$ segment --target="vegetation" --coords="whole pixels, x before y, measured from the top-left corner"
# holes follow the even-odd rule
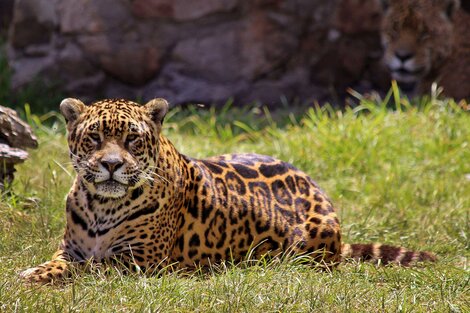
[[[68,159],[63,121],[53,113],[43,117],[27,114],[28,121],[34,125],[40,141],[39,149],[31,152],[31,159],[19,168],[14,183],[4,195],[0,210],[0,311],[73,312],[123,312],[132,311],[159,312],[306,312],[310,311],[329,312],[468,312],[470,305],[469,263],[470,151],[470,116],[465,103],[457,104],[451,100],[440,100],[434,95],[411,105],[394,87],[385,99],[368,99],[359,95],[360,106],[337,112],[330,107],[312,107],[301,117],[246,109],[202,110],[195,107],[186,111],[173,110],[166,121],[164,132],[183,153],[197,157],[232,152],[254,152],[271,155],[290,162],[310,174],[329,195],[338,208],[345,242],[379,242],[432,251],[439,256],[439,262],[414,268],[403,268],[395,266],[379,267],[370,264],[350,262],[331,272],[319,272],[290,258],[271,261],[261,260],[253,266],[225,263],[210,269],[209,273],[167,273],[159,277],[145,277],[139,274],[124,275],[115,269],[105,273],[98,269],[78,274],[70,284],[52,287],[27,286],[21,283],[16,275],[19,271],[48,260],[56,248],[64,227],[64,197],[73,179],[73,170]]]

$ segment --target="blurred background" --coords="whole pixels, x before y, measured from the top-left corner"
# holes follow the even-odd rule
[[[329,102],[339,106],[344,105],[350,88],[364,94],[373,90],[384,94],[390,87],[390,76],[381,61],[382,51],[379,31],[383,10],[379,0],[256,0],[252,1],[230,0],[37,0],[0,0],[1,51],[0,62],[1,87],[0,96],[3,105],[14,106],[29,102],[34,110],[51,110],[65,96],[91,101],[105,97],[121,97],[143,101],[156,97],[166,97],[173,106],[197,103],[219,106],[231,99],[236,106],[258,103],[274,108],[284,106]]]
[[[294,103],[303,104],[315,100],[341,103],[349,86],[361,92],[373,89],[383,91],[389,88],[389,76],[380,64],[381,50],[379,31],[382,9],[377,0],[334,0],[330,1],[312,0],[261,0],[251,1],[229,0],[99,0],[1,0],[2,76],[10,75],[7,89],[24,94],[3,101],[19,102],[27,100],[34,109],[49,104],[33,102],[37,92],[57,105],[62,95],[76,97],[89,101],[105,97],[122,97],[144,101],[154,97],[165,97],[174,105],[193,103],[220,105],[232,98],[235,105],[245,105],[255,102],[272,107]]]

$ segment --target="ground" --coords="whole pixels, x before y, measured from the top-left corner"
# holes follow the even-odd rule
[[[470,113],[462,110],[453,101],[425,99],[411,107],[402,99],[399,106],[394,105],[399,96],[396,92],[388,107],[381,101],[363,101],[360,107],[340,113],[328,108],[321,110],[310,109],[303,115],[290,118],[280,111],[264,118],[260,124],[257,110],[223,110],[217,113],[196,108],[188,112],[171,111],[164,132],[181,152],[196,158],[231,152],[253,152],[271,155],[292,163],[312,176],[327,193],[339,209],[345,242],[380,242],[435,252],[439,257],[439,262],[412,269],[397,267],[381,267],[360,263],[349,263],[332,272],[319,272],[291,258],[269,262],[265,259],[246,267],[248,262],[234,266],[228,262],[203,273],[175,273],[146,278],[138,273],[128,275],[112,270],[105,273],[102,268],[94,268],[87,274],[81,274],[66,285],[51,287],[33,287],[22,284],[17,275],[19,271],[47,260],[56,248],[64,228],[64,198],[73,179],[72,168],[67,156],[64,126],[62,122],[41,121],[40,117],[30,116],[40,140],[39,149],[31,152],[31,159],[19,168],[11,193],[6,195],[0,206],[0,311],[95,311],[118,312],[137,311],[264,312],[269,311],[290,312],[323,311],[332,312],[397,311],[416,312],[437,311],[466,312],[470,301],[470,288],[468,284],[470,181],[466,175],[470,174]]]

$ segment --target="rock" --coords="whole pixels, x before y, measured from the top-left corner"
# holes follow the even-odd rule
[[[16,171],[14,167],[16,164],[24,162],[29,156],[27,152],[21,149],[15,148],[10,147],[9,145],[0,143],[0,164],[1,162],[0,171],[0,189],[4,190],[3,189],[5,184],[10,184],[14,178],[14,174]]]
[[[12,77],[11,86],[15,89],[21,88],[23,86],[34,81],[40,74],[46,73],[46,71],[52,69],[55,65],[55,58],[51,56],[47,56],[43,57],[37,57],[33,58],[27,57],[21,57],[10,59],[9,65],[12,70],[14,74]],[[54,78],[54,75],[41,75],[41,77],[44,77],[44,80]]]
[[[237,32],[231,24],[223,26],[224,30],[220,32],[212,33],[207,36],[200,38],[188,38],[179,42],[175,47],[171,55],[171,57],[176,64],[180,64],[181,71],[189,75],[199,76],[204,80],[216,82],[221,82],[233,81],[241,78],[240,65],[240,50],[237,38]]]
[[[160,55],[158,49],[150,46],[146,46],[141,43],[126,43],[121,46],[116,47],[114,54],[104,54],[99,57],[99,62],[104,71],[124,82],[135,85],[140,85],[146,82],[155,75],[160,66]]]
[[[13,175],[15,171],[14,166],[16,164],[24,162],[28,157],[28,153],[22,149],[31,148],[37,148],[37,139],[33,133],[29,125],[20,119],[15,111],[9,108],[0,106],[0,187],[3,188],[5,182],[10,183],[13,179]]]
[[[0,159],[2,162],[8,164],[5,167],[10,168],[12,164],[13,165],[24,162],[28,157],[29,156],[27,152],[21,149],[15,148],[13,148],[6,144],[0,143]],[[0,168],[0,174],[5,171]],[[8,174],[12,173],[13,172],[7,171]],[[4,167],[3,164],[2,163],[2,167]]]
[[[37,148],[37,138],[33,133],[29,125],[20,119],[15,111],[9,108],[4,107],[0,106],[0,142],[5,143],[12,147],[19,148]]]
[[[341,0],[335,11],[332,22],[332,26],[343,34],[355,34],[367,32],[373,32],[378,33],[380,30],[380,25],[383,12],[380,1],[374,0]]]
[[[75,79],[79,79],[83,77],[87,77],[91,75],[95,72],[94,65],[89,62],[84,53],[82,49],[76,44],[72,42],[68,42],[63,48],[58,51],[57,60],[60,70],[66,72],[70,73],[74,73]]]
[[[296,50],[299,44],[300,33],[294,20],[282,14],[267,12],[255,12],[247,18],[240,32],[241,60],[242,67],[240,70],[245,77],[251,80],[255,80],[265,75],[267,75],[280,66],[287,63],[296,54]]]
[[[12,19],[13,14],[14,0],[3,0],[1,1],[0,2],[0,36],[4,36],[7,34],[8,28]]]
[[[56,7],[56,0],[16,0],[14,6],[13,16],[10,36],[9,41],[16,48],[23,48],[32,44],[37,44],[46,43],[50,41],[53,30],[57,22]]]
[[[89,102],[96,100],[96,95],[103,93],[104,85],[106,84],[107,78],[103,72],[96,73],[92,76],[88,76],[81,78],[77,78],[71,81],[64,85],[64,90],[72,97],[81,98],[82,101]],[[124,97],[121,93],[120,97]],[[114,97],[119,97],[118,95]]]
[[[283,28],[284,24],[279,22],[267,14],[260,12],[255,12],[242,22],[225,24],[220,27],[219,31],[201,38],[189,38],[178,43],[173,51],[172,58],[185,67],[185,71],[195,76],[199,76],[208,81],[219,82],[227,82],[242,79],[250,81],[267,74],[289,58],[295,52],[298,42],[289,32],[289,28]]]
[[[84,35],[86,34],[90,35],[104,33],[116,34],[129,27],[133,20],[128,8],[127,1],[123,0],[102,0],[98,1],[86,0],[62,0],[56,6],[60,15],[60,33],[69,35],[76,34]]]
[[[372,88],[386,90],[389,84],[389,77],[380,61],[382,50],[379,33],[382,11],[379,1],[373,0],[343,0],[338,3],[333,12],[328,32],[327,40],[323,45],[324,49],[322,53],[317,53],[320,57],[312,67],[312,79],[319,84],[326,83],[335,92],[338,97],[345,97],[347,89],[368,86]]]
[[[62,89],[72,96],[92,100],[98,97],[147,97],[153,95],[168,96],[174,104],[193,102],[222,104],[232,97],[240,104],[257,101],[273,104],[280,103],[282,97],[292,100],[297,97],[300,102],[316,98],[325,99],[325,90],[333,95],[357,84],[368,86],[367,80],[382,81],[380,71],[375,71],[381,51],[378,33],[377,8],[374,0],[260,0],[250,1],[228,0],[132,0],[17,0],[9,40],[9,63],[13,70],[13,88],[20,88],[37,77],[49,82],[59,82]]]
[[[156,97],[162,97],[167,99],[172,105],[193,103],[192,104],[202,103],[215,104],[224,104],[228,99],[233,97],[242,90],[248,88],[248,83],[242,80],[227,82],[216,82],[212,80],[206,80],[196,76],[191,76],[185,73],[184,67],[173,65],[165,67],[157,80],[151,83],[144,88],[142,96],[144,100],[149,100]]]
[[[77,39],[85,56],[96,64],[111,76],[117,78],[123,82],[135,85],[142,85],[155,75],[160,68],[161,58],[162,53],[156,45],[154,46],[145,40],[130,38],[115,38],[102,34],[90,36],[82,36]]]
[[[170,18],[179,21],[184,21],[195,20],[206,16],[212,14],[225,12],[229,12],[235,9],[238,3],[238,0],[203,0],[199,1],[185,0],[133,0],[131,10],[136,17],[143,18]]]

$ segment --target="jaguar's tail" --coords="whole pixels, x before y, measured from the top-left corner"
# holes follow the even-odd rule
[[[387,245],[374,243],[370,244],[342,244],[342,251],[341,255],[342,259],[346,259],[351,258],[357,260],[376,262],[384,265],[392,263],[404,266],[411,266],[418,262],[428,261],[433,262],[437,260],[437,258],[433,253],[422,251],[412,251],[405,248]]]

